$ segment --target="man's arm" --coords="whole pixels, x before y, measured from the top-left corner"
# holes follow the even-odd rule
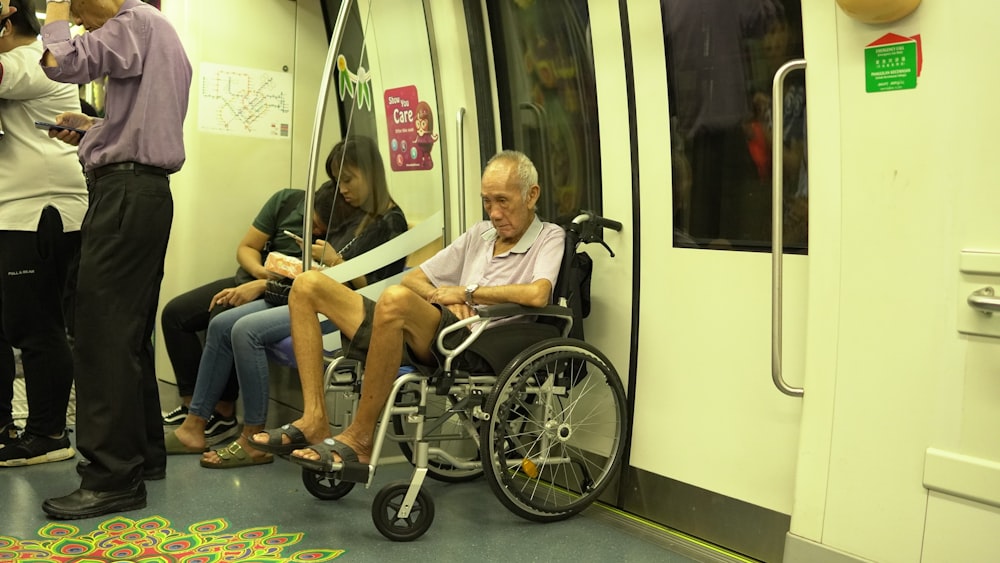
[[[430,302],[433,295],[438,289],[429,279],[422,269],[418,267],[405,274],[401,281],[401,285],[415,292],[426,300]]]
[[[512,303],[530,307],[542,307],[549,304],[552,290],[552,285],[548,279],[540,279],[528,284],[520,284],[496,286],[480,286],[473,295],[473,302],[477,305],[488,305]],[[464,302],[464,288],[460,288],[462,292],[462,302]]]
[[[70,2],[57,2],[49,1],[46,5],[46,24],[61,21],[70,21]],[[48,67],[54,67],[58,66],[56,59],[47,48],[42,57],[42,65]]]
[[[540,279],[528,284],[516,284],[496,286],[480,286],[473,295],[475,305],[488,305],[510,303],[533,307],[542,307],[549,304],[552,288],[551,282],[546,279]],[[449,286],[437,287],[432,284],[426,274],[418,267],[410,271],[403,279],[401,283],[431,303],[446,305],[465,305],[465,286]]]

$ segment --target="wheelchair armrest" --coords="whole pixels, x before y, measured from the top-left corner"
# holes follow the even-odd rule
[[[566,323],[562,335],[567,335],[573,322],[573,313],[571,308],[558,305],[550,305],[542,307],[531,307],[514,304],[499,304],[487,306],[476,307],[476,315],[456,322],[444,328],[438,335],[436,343],[439,351],[446,356],[445,371],[450,370],[451,359],[464,351],[493,323],[500,319],[517,316],[528,316],[557,318]],[[450,349],[444,345],[444,340],[447,335],[476,323],[480,323],[470,333],[458,347]]]
[[[559,317],[563,318],[567,317],[572,318],[572,309],[556,305],[549,305],[542,307],[531,307],[515,304],[496,304],[498,305],[483,306],[476,308],[476,312],[481,319],[492,319],[506,317],[523,315]]]

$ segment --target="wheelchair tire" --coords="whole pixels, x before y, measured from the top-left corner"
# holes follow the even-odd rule
[[[348,482],[337,479],[336,474],[330,474],[316,471],[306,468],[302,468],[302,481],[304,486],[313,496],[322,500],[336,500],[341,498],[350,492],[356,484],[352,482]]]
[[[514,513],[528,520],[543,522],[563,520],[591,505],[611,482],[623,456],[628,426],[624,388],[616,371],[608,359],[593,346],[577,339],[555,338],[537,343],[516,356],[499,376],[485,408],[491,418],[481,426],[481,445],[488,484],[501,502]]]
[[[458,468],[444,461],[429,458],[427,470],[430,477],[441,482],[454,483],[471,481],[477,479],[484,474],[481,465],[475,469]],[[433,394],[427,398],[427,422],[431,422],[446,412],[449,407],[457,402],[457,398],[450,395],[444,396]],[[468,456],[467,462],[480,460],[478,448],[473,448],[467,452],[462,452],[463,443],[457,439],[441,440],[434,440],[434,436],[427,437],[433,447],[448,449],[450,444],[455,444],[450,454],[462,457]],[[393,430],[396,436],[413,436],[415,432],[412,425],[405,420],[405,415],[392,415]],[[411,464],[414,464],[413,448],[410,441],[403,440],[398,443],[401,452]],[[470,436],[465,444],[474,437]]]
[[[375,526],[384,537],[394,541],[412,541],[423,535],[430,527],[434,518],[434,502],[422,487],[419,491],[410,512],[406,518],[399,518],[399,512],[408,489],[410,485],[410,481],[395,481],[382,488],[376,496],[372,504],[372,516]]]

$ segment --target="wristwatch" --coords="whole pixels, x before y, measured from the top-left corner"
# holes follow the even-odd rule
[[[479,284],[474,283],[467,286],[465,290],[465,302],[470,308],[475,306],[473,299],[473,295],[475,291],[479,288]]]

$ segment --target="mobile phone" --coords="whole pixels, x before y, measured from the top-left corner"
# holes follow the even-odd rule
[[[65,126],[47,122],[39,121],[34,122],[36,128],[40,129],[51,130],[55,130],[59,131],[64,130],[75,132],[82,136],[87,132],[81,129]]]
[[[304,239],[300,236],[292,232],[287,230],[282,230],[285,235],[290,237],[300,242]]]

